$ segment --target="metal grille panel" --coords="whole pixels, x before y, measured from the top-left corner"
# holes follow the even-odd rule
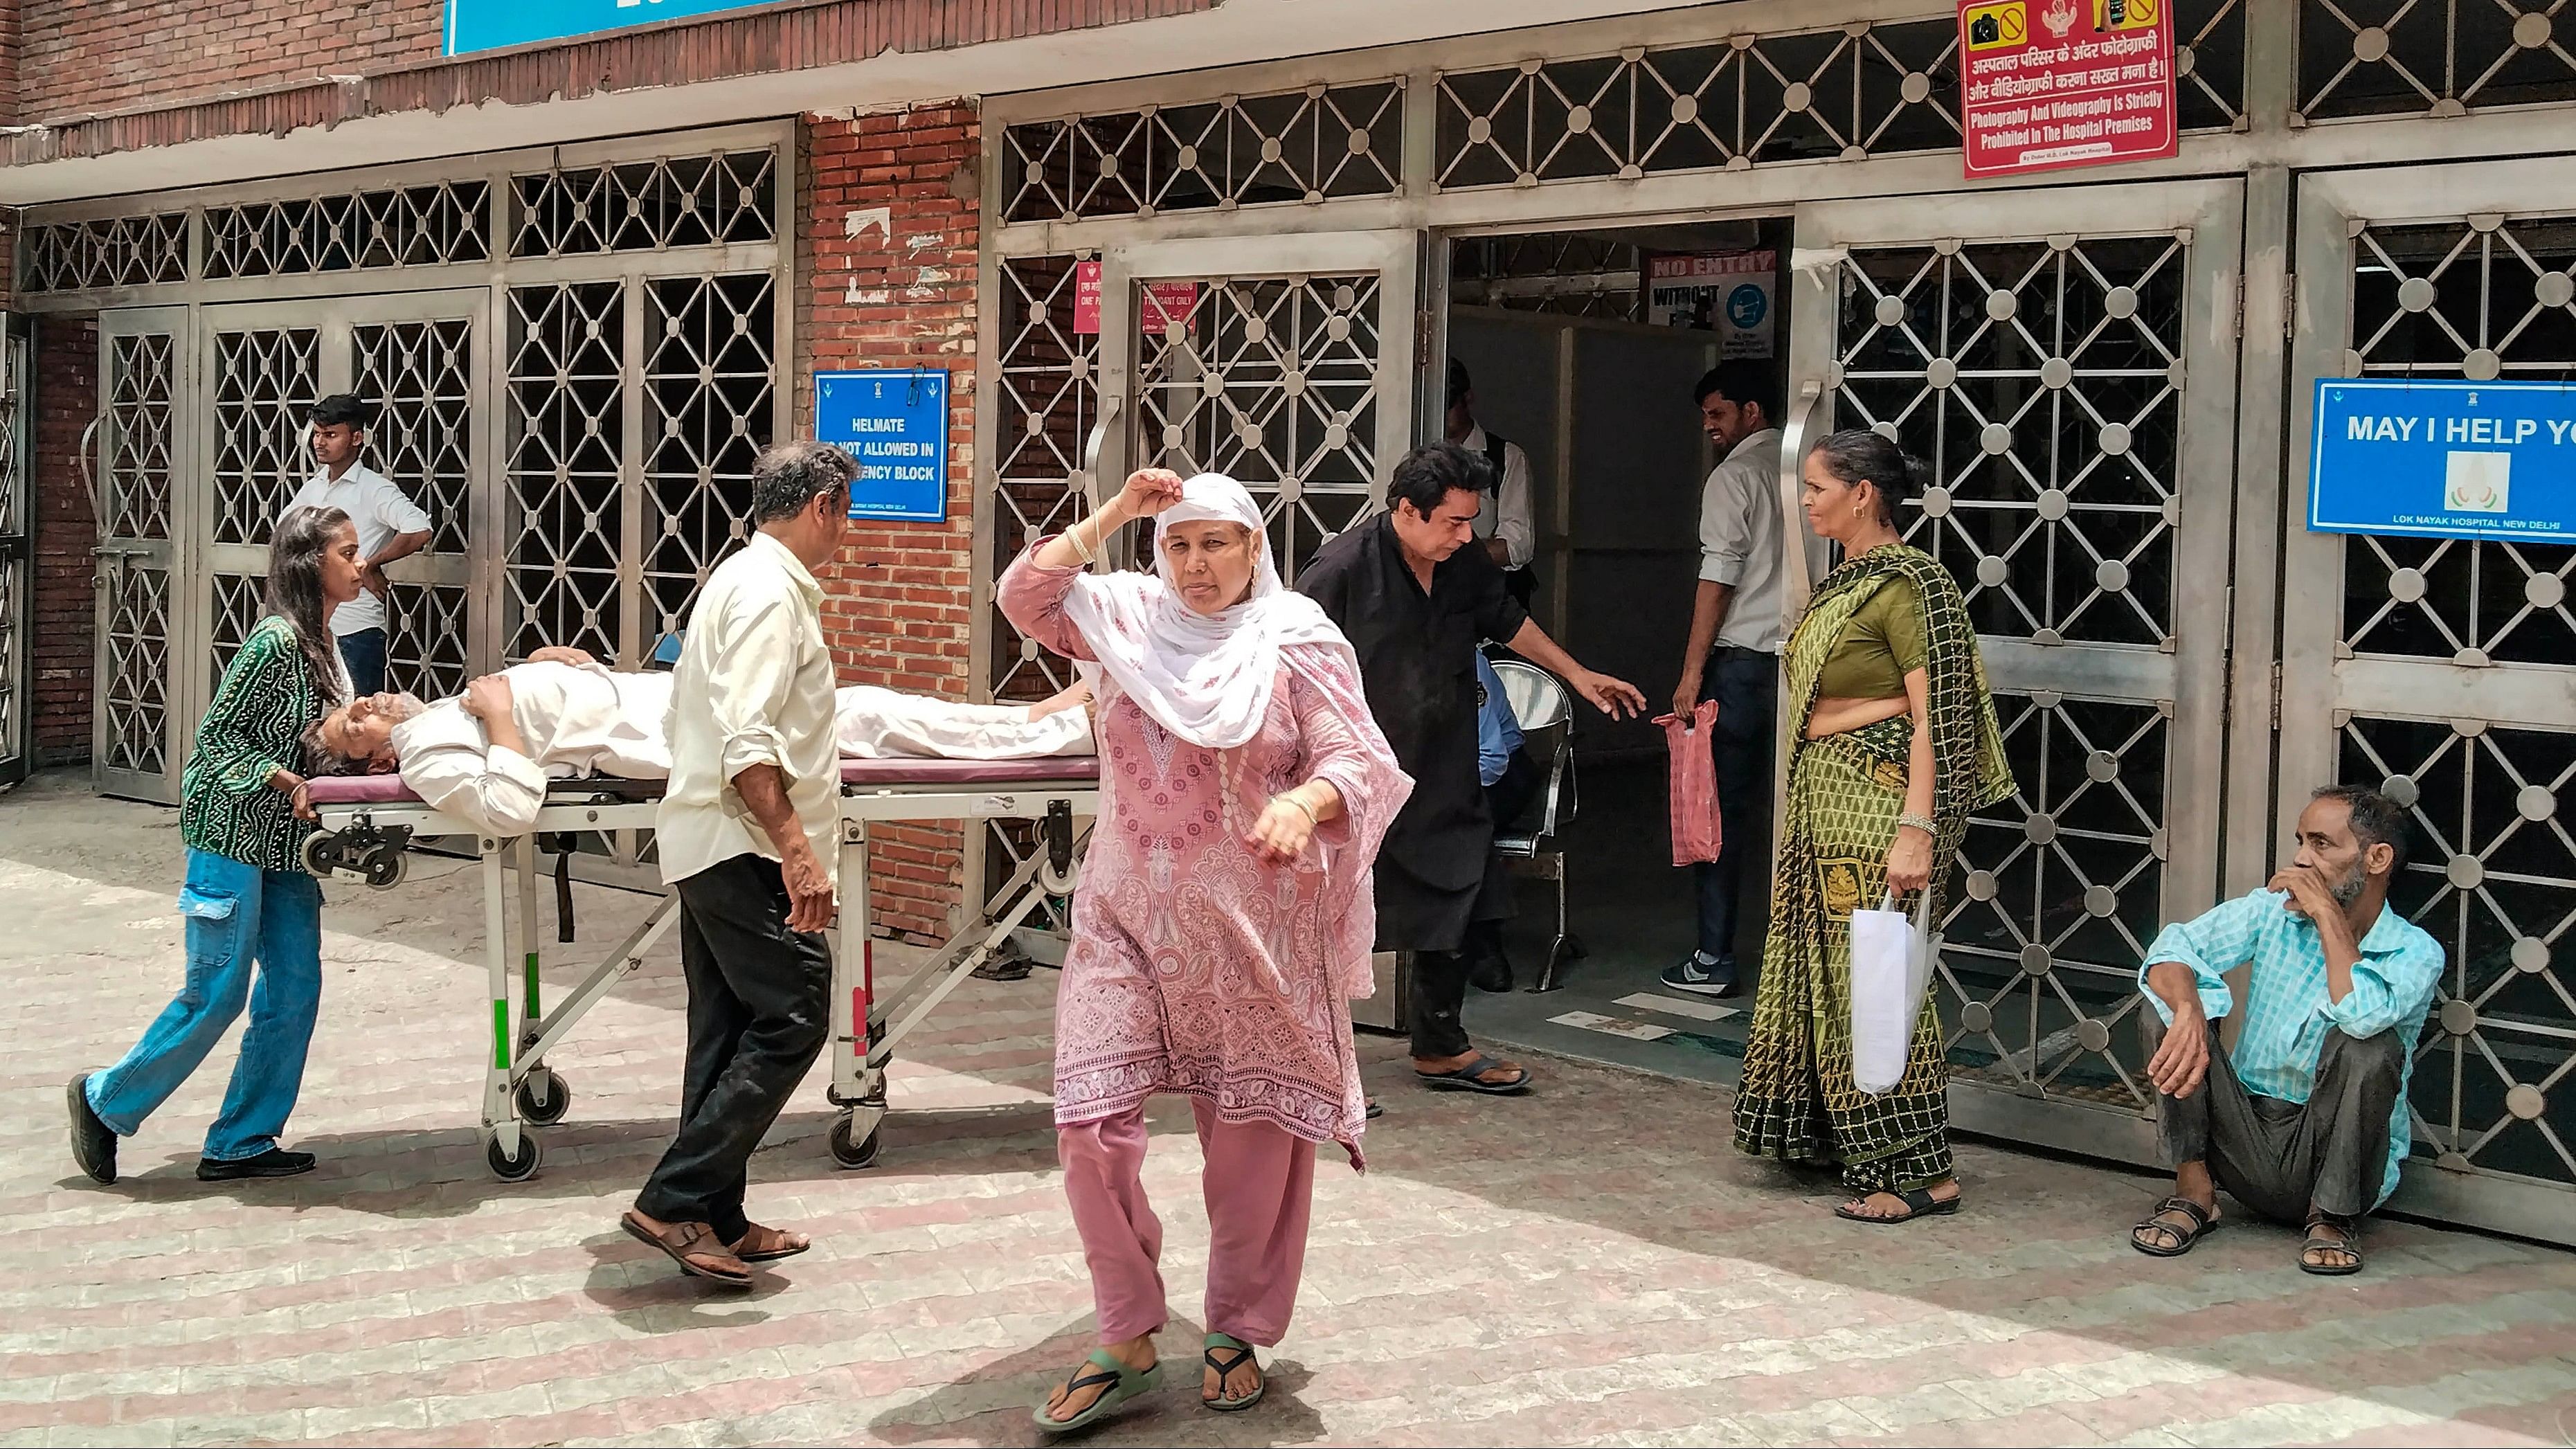
[[[108,535],[121,538],[160,539],[169,537],[172,501],[172,409],[176,375],[176,338],[164,332],[115,337],[111,344],[109,394],[107,402],[109,440],[106,464]]]
[[[776,151],[764,149],[555,170],[513,178],[514,225],[511,255],[520,258],[600,254],[776,240]]]
[[[2576,102],[2576,49],[2570,49],[2566,0],[2490,0],[2486,3],[2435,3],[2431,0],[2303,0],[2299,7],[2298,108],[2291,123],[2411,114],[2445,119],[2483,110]]]
[[[643,463],[650,533],[642,561],[647,594],[643,624],[648,636],[630,642],[638,655],[681,623],[713,566],[747,534],[753,459],[772,440],[774,291],[771,275],[763,274],[658,280],[647,285]]]
[[[428,552],[463,553],[468,547],[471,512],[472,324],[464,318],[358,325],[353,330],[355,392],[378,409],[366,438],[370,466],[397,482],[432,514],[434,530]]]
[[[21,286],[30,293],[81,291],[182,281],[186,279],[189,218],[183,211],[31,226],[24,231],[19,249]]]
[[[388,595],[387,687],[431,700],[461,693],[470,677],[468,591],[460,586],[393,583]]]
[[[2562,379],[2576,358],[2576,217],[2487,215],[2428,224],[2355,224],[2351,344],[2342,361],[2345,376],[2407,376],[2476,381],[2503,378]],[[2576,659],[2576,619],[2566,600],[2576,547],[2357,536],[2346,541],[2342,644],[2347,653],[2437,659],[2473,666],[2494,663],[2563,664]]]
[[[516,661],[547,644],[574,645],[603,658],[621,657],[618,615],[624,508],[622,477],[624,286],[614,281],[512,289],[510,293],[506,545],[509,615],[503,626],[503,655]]]
[[[209,279],[276,276],[482,261],[488,258],[489,182],[476,180],[210,208],[206,213],[204,275]]]
[[[2134,1018],[2143,999],[2136,990],[2137,964],[2160,925],[2165,832],[2169,711],[2151,703],[2069,698],[2052,690],[1995,699],[2019,792],[1973,820],[1949,886],[1937,972],[1951,1056],[1962,1076],[2018,1092],[2143,1112],[2153,1105]]]
[[[996,446],[991,575],[997,577],[1035,539],[1068,528],[1088,514],[1084,449],[1101,413],[1098,392],[1099,334],[1075,329],[1076,270],[1082,259],[1061,255],[1007,260],[1000,269],[1000,360],[994,431]],[[988,611],[993,642],[988,683],[995,699],[1038,700],[1070,683],[1070,667],[1015,631],[996,606]]]
[[[1377,276],[1234,279],[1199,284],[1185,317],[1163,316],[1153,292],[1139,291],[1138,315],[1147,321],[1139,354],[1136,458],[1188,475],[1206,470],[1234,476],[1260,501],[1284,578],[1290,581],[1315,548],[1367,511],[1375,478],[1379,341]]]
[[[303,482],[306,416],[319,395],[320,333],[308,327],[217,333],[214,338],[213,423],[215,437],[213,542],[220,544],[267,545],[277,516]]]
[[[111,576],[111,594],[104,627],[106,666],[98,703],[105,716],[103,765],[109,769],[156,776],[167,769],[169,649],[169,574],[165,569],[128,559]]]
[[[264,610],[264,579],[262,575],[218,572],[212,575],[212,609],[209,638],[214,669],[212,679],[219,681]]]
[[[2576,784],[2576,734],[2490,727],[2479,721],[2427,722],[2358,718],[2343,726],[2340,779],[2380,782],[2414,817],[2413,859],[2392,892],[2392,904],[2448,946],[2449,971],[2419,1046],[2413,1085],[2416,1151],[2446,1168],[2512,1175],[2568,1187],[2576,1181],[2576,976],[2567,965],[2569,931],[2576,923],[2576,841],[2560,803]]]
[[[2042,643],[2093,642],[2171,647],[2186,243],[2167,236],[1933,246],[1860,252],[1843,265],[1839,405],[1847,424],[1875,427],[1930,463],[1934,473],[1905,532],[1958,576],[1982,633],[2029,638]]]
[[[1391,195],[1398,194],[1404,84],[1396,78],[1200,102],[1044,121],[1009,128],[1001,146],[1007,222],[1152,215],[1168,212]]]

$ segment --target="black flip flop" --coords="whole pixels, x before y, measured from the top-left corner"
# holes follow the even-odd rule
[[[1492,1083],[1481,1080],[1481,1073],[1506,1068],[1506,1064],[1479,1053],[1471,1062],[1450,1072],[1428,1073],[1415,1069],[1418,1080],[1431,1090],[1468,1091],[1492,1095],[1516,1095],[1528,1091],[1532,1076],[1526,1067],[1517,1068],[1521,1076],[1509,1083]]]
[[[2304,1273],[2321,1276],[2347,1276],[2360,1272],[2365,1263],[2358,1245],[2358,1219],[2312,1210],[2306,1220],[2306,1234],[2300,1247],[2299,1266]],[[2312,1263],[2308,1257],[2309,1252],[2318,1250],[2341,1252],[2349,1258],[2350,1262],[2326,1264]],[[2339,1230],[2343,1235],[2340,1239],[2322,1236],[2316,1231],[2322,1226]]]
[[[2218,1220],[2214,1212],[2187,1198],[2174,1196],[2162,1201],[2143,1219],[2133,1227],[2130,1239],[2132,1247],[2146,1255],[2163,1258],[2178,1257],[2189,1251],[2199,1239],[2215,1229]],[[2177,1239],[2172,1245],[2150,1244],[2142,1235],[2151,1232],[2165,1233]],[[2159,1219],[2168,1213],[2179,1213],[2192,1220],[2189,1229]]]
[[[1849,1204],[1836,1205],[1836,1215],[1847,1220],[1875,1225],[1892,1225],[1911,1221],[1919,1217],[1955,1214],[1960,1210],[1964,1195],[1944,1201],[1933,1197],[1927,1188],[1893,1193],[1909,1210],[1901,1216],[1883,1216],[1853,1211]]]

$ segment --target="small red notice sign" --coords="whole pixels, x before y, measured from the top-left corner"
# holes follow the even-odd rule
[[[1199,284],[1195,282],[1155,282],[1142,285],[1138,301],[1140,331],[1159,335],[1165,333],[1170,324],[1177,323],[1186,331],[1195,331],[1193,313],[1198,300]],[[1096,260],[1076,262],[1073,331],[1078,335],[1096,335],[1102,330],[1101,303],[1103,281],[1102,264]]]
[[[2170,0],[1960,0],[1965,174],[1981,177],[2172,156],[2178,146]]]

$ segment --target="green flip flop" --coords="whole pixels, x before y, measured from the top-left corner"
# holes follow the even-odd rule
[[[1219,1375],[1220,1390],[1232,1373],[1249,1364],[1258,1369],[1255,1351],[1251,1346],[1227,1334],[1212,1332],[1205,1336],[1203,1355],[1204,1363]],[[1256,1406],[1266,1394],[1267,1381],[1265,1373],[1250,1395],[1232,1399],[1222,1398],[1203,1401],[1209,1409],[1220,1412],[1240,1412]],[[1231,1359],[1220,1360],[1219,1353],[1231,1353]]]
[[[1075,1393],[1102,1385],[1112,1385],[1092,1403],[1069,1419],[1059,1420],[1050,1417],[1043,1403],[1032,1412],[1036,1428],[1051,1434],[1066,1434],[1088,1427],[1132,1397],[1161,1386],[1161,1362],[1139,1370],[1122,1363],[1104,1348],[1093,1351],[1085,1361],[1102,1372],[1082,1374],[1070,1380],[1066,1388]]]

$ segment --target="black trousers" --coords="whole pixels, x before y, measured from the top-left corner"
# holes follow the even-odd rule
[[[1779,666],[1777,654],[1726,645],[1713,652],[1705,668],[1701,699],[1717,701],[1720,715],[1710,733],[1723,836],[1718,860],[1694,864],[1699,952],[1732,969],[1736,960],[1735,941],[1747,861],[1760,873],[1760,839],[1770,820]]]
[[[787,928],[790,901],[778,862],[745,853],[679,881],[682,966],[688,990],[688,1045],[678,1134],[637,1197],[637,1209],[664,1222],[706,1221],[723,1242],[736,1242],[749,1227],[744,1210],[748,1159],[823,1049],[829,1034],[830,954],[824,937]]]
[[[2303,1223],[2310,1207],[2353,1218],[2368,1213],[2379,1197],[2387,1166],[2392,1115],[2406,1082],[2404,1042],[2394,1029],[2356,1040],[2335,1029],[2326,1034],[2311,1095],[2303,1105],[2252,1093],[2238,1080],[2214,1022],[2208,1024],[2210,1064],[2202,1086],[2188,1098],[2159,1096],[2159,1133],[2168,1166],[2202,1160],[2220,1186],[2262,1217],[2294,1224]],[[2168,1029],[2150,1009],[2143,1018],[2152,1050]]]

